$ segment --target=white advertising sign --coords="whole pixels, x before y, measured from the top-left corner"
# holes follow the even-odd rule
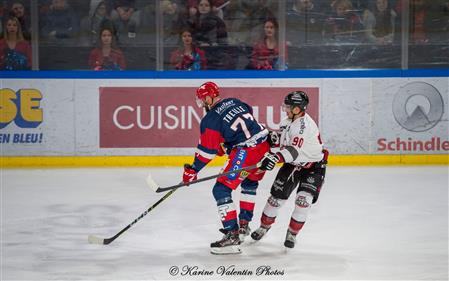
[[[252,89],[247,102],[256,105],[256,110],[267,120],[279,120],[279,112],[275,107],[273,111],[267,103],[266,93],[259,94],[253,89],[273,89],[282,104],[282,88],[286,88],[286,93],[293,88],[313,89],[314,101],[319,104],[316,112],[323,141],[332,154],[447,154],[449,150],[448,107],[448,77],[439,78],[378,78],[248,79],[214,79],[221,87],[230,89],[243,88]],[[174,147],[156,145],[123,147],[126,141],[116,148],[113,143],[101,146],[101,124],[108,124],[112,122],[108,114],[100,114],[101,108],[111,108],[110,102],[121,103],[122,108],[139,108],[130,106],[142,102],[138,95],[132,94],[134,89],[143,89],[165,88],[157,91],[158,95],[173,88],[196,88],[206,79],[112,79],[108,80],[96,79],[2,79],[0,86],[1,93],[0,106],[0,140],[2,156],[44,156],[147,155],[191,155],[194,150],[191,139],[185,148],[178,144]],[[100,100],[100,89],[120,89],[125,87],[132,98],[129,102],[125,99],[108,98]],[[174,104],[169,109],[166,122],[175,122],[177,108],[189,108],[184,97],[178,100],[171,98]],[[190,131],[185,137],[197,139],[197,132]],[[118,117],[126,125],[126,111]],[[150,93],[145,93],[150,103],[155,103]],[[190,97],[194,105],[194,91]],[[126,140],[126,132],[119,137]],[[162,120],[154,120],[157,124]],[[270,116],[271,112],[277,116]],[[161,106],[168,102],[164,101]]]

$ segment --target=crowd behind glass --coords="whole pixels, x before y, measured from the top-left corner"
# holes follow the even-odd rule
[[[0,0],[0,69],[5,70],[167,70],[228,70],[243,69],[266,70],[304,69],[378,68],[449,68],[449,0],[182,0]]]

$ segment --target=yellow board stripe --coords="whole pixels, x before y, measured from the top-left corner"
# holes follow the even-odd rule
[[[71,156],[63,157],[60,156],[56,157],[51,156],[41,157],[42,156],[30,157],[0,157],[0,168],[7,168],[44,167],[109,167],[132,166],[140,166],[144,167],[153,166],[177,166],[181,167],[185,163],[192,163],[194,157],[190,156],[81,156],[75,157]],[[329,158],[329,165],[336,166],[356,166],[361,165],[365,166],[372,165],[449,165],[449,155],[445,154],[443,155],[437,155],[331,155]],[[213,166],[223,166],[227,157],[217,157],[208,165]]]

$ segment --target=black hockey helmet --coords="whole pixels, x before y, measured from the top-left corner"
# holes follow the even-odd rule
[[[309,102],[309,99],[306,93],[302,91],[294,91],[292,92],[291,92],[286,96],[284,100],[284,104],[291,106],[292,108],[297,106],[302,110],[300,111],[305,111]]]

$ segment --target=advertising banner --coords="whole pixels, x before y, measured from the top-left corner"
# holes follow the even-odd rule
[[[371,140],[372,153],[379,154],[434,154],[447,153],[449,150],[449,137],[447,117],[448,94],[447,89],[448,85],[438,81],[434,81],[417,79],[411,80],[384,79],[373,82],[373,128]]]
[[[71,84],[68,88],[64,81],[60,81],[53,83],[48,81],[32,80],[12,80],[2,83],[0,90],[0,142],[2,150],[2,155],[32,156],[37,155],[75,155],[74,137],[75,127],[74,121],[73,94],[73,88]]]
[[[101,87],[100,92],[100,148],[121,148],[132,147],[136,148],[149,147],[195,147],[198,141],[199,133],[199,123],[204,113],[202,109],[197,106],[195,100],[195,94],[196,88],[188,87]],[[252,106],[256,119],[270,129],[277,129],[280,122],[285,115],[282,109],[283,100],[287,93],[297,90],[304,90],[308,93],[310,100],[310,105],[307,112],[319,123],[319,88],[241,88],[221,87],[221,98],[234,97],[240,99]]]
[[[205,80],[114,79],[1,79],[0,84],[0,143],[2,156],[130,156],[191,155],[198,142],[200,120],[205,112],[195,104],[195,89]],[[278,129],[278,125],[285,115],[281,106],[287,93],[296,90],[305,90],[311,99],[307,111],[318,124],[324,144],[334,154],[360,155],[447,154],[449,150],[448,106],[449,102],[448,78],[387,77],[383,78],[309,79],[226,79],[218,80],[223,98],[236,97],[252,106],[255,117],[269,129]]]

